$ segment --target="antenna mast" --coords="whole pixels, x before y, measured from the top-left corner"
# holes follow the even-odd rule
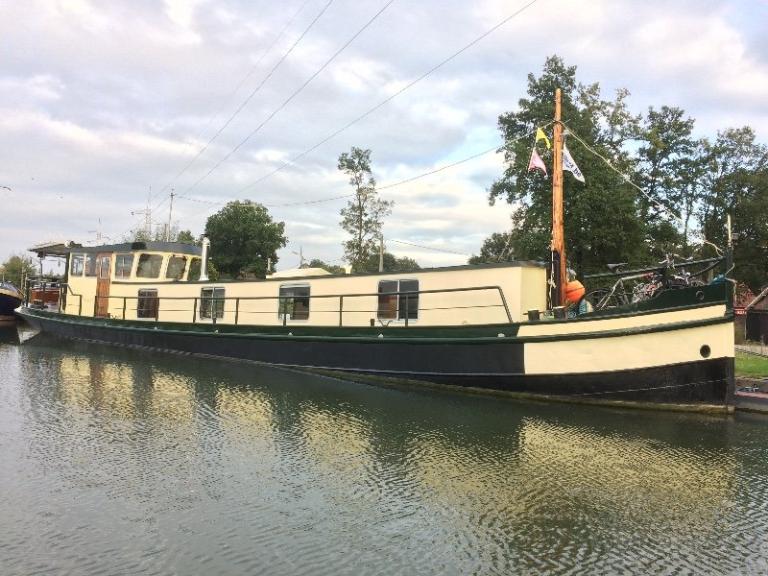
[[[550,286],[550,298],[552,307],[565,305],[566,275],[566,259],[564,241],[563,177],[562,153],[563,149],[563,126],[561,122],[561,89],[556,87],[555,96],[555,111],[553,131],[553,190],[552,215],[551,276],[554,280],[554,286]]]

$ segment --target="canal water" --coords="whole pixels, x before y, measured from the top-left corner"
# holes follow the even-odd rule
[[[0,573],[4,575],[213,575],[258,574],[292,575],[637,574],[768,574],[768,418],[754,415],[710,417],[519,402],[443,392],[375,387],[265,367],[112,348],[36,337],[20,345],[15,329],[0,331]]]

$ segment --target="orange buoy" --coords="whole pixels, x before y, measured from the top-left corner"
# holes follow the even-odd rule
[[[566,285],[566,298],[567,302],[572,303],[576,303],[583,297],[585,293],[585,289],[582,283],[578,280],[569,281]]]

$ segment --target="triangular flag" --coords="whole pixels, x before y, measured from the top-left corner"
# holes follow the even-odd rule
[[[546,176],[547,174],[546,167],[534,145],[529,162],[528,169],[529,173],[531,170],[540,169]]]
[[[536,142],[537,144],[539,140],[544,140],[547,149],[551,149],[551,145],[550,141],[543,130],[541,128],[537,128],[536,135]]]
[[[563,152],[562,156],[563,166],[563,170],[571,172],[576,179],[581,182],[585,183],[584,177],[581,171],[576,164],[569,152],[566,145],[563,143]]]

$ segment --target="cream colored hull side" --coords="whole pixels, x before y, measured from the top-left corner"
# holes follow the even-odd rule
[[[709,359],[734,357],[734,332],[732,323],[725,322],[710,325],[639,334],[622,334],[612,337],[577,339],[524,344],[525,375],[542,375],[605,372],[663,366],[703,360],[702,347],[706,345],[710,348]]]
[[[559,335],[567,335],[591,332],[599,332],[611,330],[620,330],[662,325],[681,322],[691,322],[724,317],[726,313],[726,304],[716,304],[709,306],[691,309],[638,315],[625,317],[588,320],[577,320],[560,323],[543,322],[521,325],[518,332],[519,337]]]

